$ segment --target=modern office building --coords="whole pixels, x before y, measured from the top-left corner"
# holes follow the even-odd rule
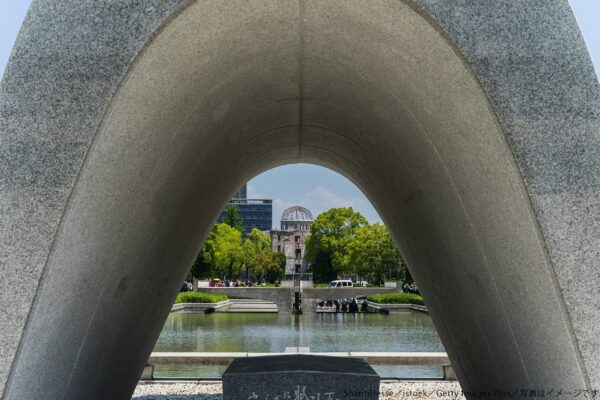
[[[294,206],[287,209],[282,213],[280,229],[271,230],[271,240],[272,250],[285,254],[286,258],[286,266],[285,273],[286,277],[300,273],[305,274],[308,266],[305,257],[305,243],[314,219],[311,212],[306,208],[298,206]]]
[[[225,209],[230,205],[235,205],[243,221],[245,229],[243,234],[247,234],[255,228],[265,232],[271,230],[272,224],[272,199],[247,199],[247,186],[245,183],[235,194]],[[221,223],[225,217],[225,210],[223,210],[216,223]]]
[[[232,199],[247,199],[247,184],[245,184],[233,195]]]

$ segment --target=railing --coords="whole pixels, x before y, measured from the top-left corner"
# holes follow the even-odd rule
[[[442,352],[307,352],[303,354],[334,356],[341,357],[355,357],[362,358],[369,363],[375,365],[417,365],[438,366],[442,367],[444,380],[456,380],[456,376],[446,353]],[[237,352],[153,352],[148,361],[141,378],[143,380],[154,380],[154,366],[161,364],[211,365],[228,365],[232,362],[234,358],[279,355],[288,354],[286,353],[259,353]]]

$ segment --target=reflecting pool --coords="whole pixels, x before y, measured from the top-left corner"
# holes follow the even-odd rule
[[[167,351],[178,352],[189,351],[212,352],[284,352],[285,348],[295,346],[308,347],[315,352],[340,351],[377,351],[432,352],[445,351],[428,314],[407,312],[385,315],[372,313],[366,314],[323,314],[309,313],[298,316],[286,314],[234,313],[173,313],[169,315],[154,351]],[[212,378],[220,376],[226,367],[218,366],[189,366],[164,364],[156,367],[155,377],[197,377]],[[423,378],[440,378],[442,374],[441,368],[433,366],[384,366],[373,366],[382,377]]]

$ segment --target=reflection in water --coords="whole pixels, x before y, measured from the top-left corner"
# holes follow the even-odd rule
[[[337,351],[392,351],[413,352],[444,351],[429,315],[418,313],[402,313],[386,315],[376,314],[307,314],[296,316],[289,314],[229,313],[198,314],[194,313],[174,313],[169,316],[153,351],[246,352],[283,352],[285,348],[294,346],[307,347],[316,352]],[[225,367],[207,366],[159,365],[155,371],[156,376],[183,377],[217,377],[224,371]],[[385,377],[426,378],[440,377],[442,373],[439,367],[399,366],[374,366],[378,373]]]

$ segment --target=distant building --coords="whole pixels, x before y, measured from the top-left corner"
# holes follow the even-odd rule
[[[247,199],[247,184],[245,184],[233,195],[232,199]]]
[[[230,205],[234,205],[236,206],[245,226],[244,234],[251,233],[252,229],[256,228],[264,232],[270,231],[272,224],[272,199],[247,199],[247,186],[245,183],[234,195],[234,196],[228,204],[226,208]],[[223,210],[216,223],[222,223],[225,217],[225,210]]]
[[[310,211],[303,207],[296,206],[286,209],[282,214],[280,228],[271,230],[271,240],[272,250],[285,254],[286,258],[286,266],[285,275],[289,276],[296,273],[305,273],[308,266],[305,257],[305,242],[307,238],[314,219]]]

